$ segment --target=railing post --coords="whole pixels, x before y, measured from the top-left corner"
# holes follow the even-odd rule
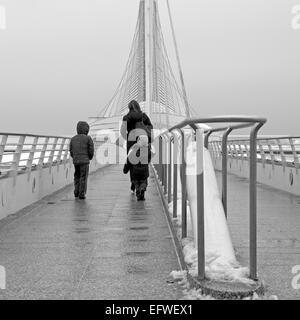
[[[31,175],[33,161],[37,146],[38,141],[38,137],[34,137],[32,144],[32,147],[30,152],[29,155],[26,166],[26,169],[28,173],[28,181],[30,178],[30,173]]]
[[[187,236],[187,198],[186,177],[186,171],[185,150],[185,136],[184,131],[180,129],[181,139],[181,199],[182,203],[181,207],[182,215],[182,238],[186,238]]]
[[[272,165],[272,169],[274,169],[275,162],[275,158],[274,154],[270,140],[269,141],[268,145],[270,158]]]
[[[67,145],[65,150],[64,148],[63,154],[64,154],[63,158],[64,168],[66,167],[67,162],[69,154],[69,146],[71,139],[66,139],[64,146],[66,145],[67,142]],[[71,164],[70,161],[70,157],[69,160],[69,164]]]
[[[58,138],[54,138],[53,144],[52,145],[52,149],[51,149],[48,161],[49,165],[50,163],[49,171],[51,174],[53,162],[55,154],[55,152],[57,148]]]
[[[286,166],[286,158],[281,144],[281,140],[279,139],[276,140],[278,145],[281,158],[282,165],[284,170],[285,170]]]
[[[177,162],[178,156],[178,138],[175,132],[174,131],[173,139],[174,137],[173,144],[173,217],[176,218],[177,218],[177,194],[178,190],[177,186],[178,180],[177,182],[178,172],[178,166]]]
[[[164,192],[165,180],[164,181],[165,177],[165,139],[162,135],[161,139],[162,137],[162,163],[161,161],[162,165],[162,175],[161,180],[163,192]]]
[[[227,143],[228,137],[232,130],[232,128],[228,128],[224,133],[222,139],[222,201],[226,218],[227,218],[227,164],[228,154]]]
[[[259,148],[260,152],[262,164],[264,169],[265,168],[266,160],[265,151],[264,153],[263,143],[259,142],[258,143]]]
[[[166,141],[164,136],[162,136],[162,177],[161,181],[162,181],[163,192],[165,195],[166,185],[166,153]]]
[[[205,135],[204,142],[204,146],[207,150],[208,149],[209,143],[209,138],[213,132],[212,131],[208,131]]]
[[[203,160],[203,150],[204,146],[203,135],[203,129],[198,128],[196,131],[196,168],[197,190],[197,231],[198,263],[198,276],[200,280],[205,279],[205,243],[204,212],[204,183]]]
[[[163,179],[164,183],[164,188],[163,188],[165,196],[167,193],[167,187],[168,179],[167,181],[168,173],[168,137],[166,137],[165,140],[165,142],[163,146],[163,157],[164,165],[163,163],[164,169],[164,175]]]
[[[233,154],[233,158],[235,158],[237,164],[238,160],[238,152],[236,146],[236,141],[232,141],[234,153]]]
[[[170,203],[172,199],[172,157],[172,135],[168,136],[168,185],[167,189],[168,195],[168,203]]]
[[[257,281],[257,133],[263,124],[259,123],[251,130],[250,137],[250,149],[249,172],[250,181],[249,184],[249,198],[250,206],[249,204],[250,222],[250,278]]]
[[[27,137],[22,135],[22,136],[19,137],[19,139],[16,150],[15,151],[13,157],[13,161],[11,169],[12,169],[13,178],[13,185],[17,184],[16,183],[16,179],[18,172],[19,165],[21,158],[22,151],[24,146],[24,143],[26,138]]]
[[[247,160],[249,164],[250,154],[250,143],[248,144],[247,142],[246,147],[247,153],[246,151],[247,155]]]
[[[40,154],[38,166],[40,170],[43,167],[45,155],[46,155],[47,147],[48,147],[49,137],[47,137],[44,142],[43,147]]]
[[[295,172],[298,172],[298,168],[300,167],[299,164],[299,157],[297,153],[293,139],[294,138],[289,138],[290,146],[291,144],[291,149],[293,154],[294,160],[294,164],[297,171]]]
[[[7,135],[3,135],[1,139],[0,148],[0,165],[2,162],[3,157],[5,149],[5,148],[7,141],[8,137]]]
[[[159,140],[159,170],[158,170],[160,182],[162,183],[163,177],[163,144],[162,146],[163,142],[163,139],[160,135]]]
[[[58,154],[56,159],[57,163],[57,168],[59,171],[59,167],[62,157],[62,155],[66,141],[66,138],[62,138],[61,141],[61,143]]]

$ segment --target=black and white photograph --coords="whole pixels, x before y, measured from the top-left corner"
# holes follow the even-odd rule
[[[162,319],[167,316],[189,318],[199,312],[203,300],[251,303],[257,301],[300,300],[300,0],[0,0],[0,300],[95,300],[102,304],[98,314],[105,319],[120,318]]]

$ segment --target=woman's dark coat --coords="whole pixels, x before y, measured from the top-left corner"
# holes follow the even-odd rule
[[[131,110],[123,117],[123,123],[126,122],[127,126],[127,134],[122,133],[123,137],[123,138],[127,140],[127,153],[128,153],[130,149],[136,142],[136,140],[132,141],[128,141],[128,137],[131,131],[135,129],[136,129],[136,124],[139,122],[143,122],[148,128],[153,129],[153,126],[148,116],[144,113]]]

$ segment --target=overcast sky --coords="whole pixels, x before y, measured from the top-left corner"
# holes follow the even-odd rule
[[[0,30],[0,131],[58,134],[72,134],[77,121],[95,115],[110,99],[121,77],[129,52],[138,13],[139,0],[0,0],[0,4],[6,8],[6,30]],[[201,116],[237,114],[266,116],[269,122],[263,133],[272,134],[300,134],[300,30],[293,30],[291,26],[292,15],[291,10],[300,0],[170,0],[187,89],[190,102]],[[165,38],[170,39],[170,30],[167,19],[165,0],[158,0]],[[168,46],[172,60],[174,49],[168,40]]]

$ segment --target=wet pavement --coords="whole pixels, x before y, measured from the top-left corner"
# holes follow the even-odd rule
[[[267,295],[277,295],[279,299],[300,299],[300,290],[293,289],[292,281],[295,276],[292,272],[292,268],[296,265],[300,265],[300,197],[295,196],[260,185],[258,185],[258,198],[257,202],[258,206],[258,242],[258,269],[259,277],[266,283]],[[236,250],[238,259],[244,265],[248,265],[249,259],[249,216],[248,212],[249,202],[249,189],[247,180],[233,175],[228,175],[228,221],[234,246]],[[220,182],[220,174],[217,173],[218,179]]]
[[[6,268],[6,290],[0,290],[0,299],[152,299],[177,299],[181,297],[181,290],[167,280],[171,270],[179,270],[179,265],[157,188],[153,177],[150,178],[150,183],[145,202],[138,202],[130,192],[128,177],[122,174],[122,168],[113,165],[97,172],[90,176],[87,200],[73,200],[72,187],[67,187],[62,191],[46,198],[25,210],[0,222],[0,264]]]

